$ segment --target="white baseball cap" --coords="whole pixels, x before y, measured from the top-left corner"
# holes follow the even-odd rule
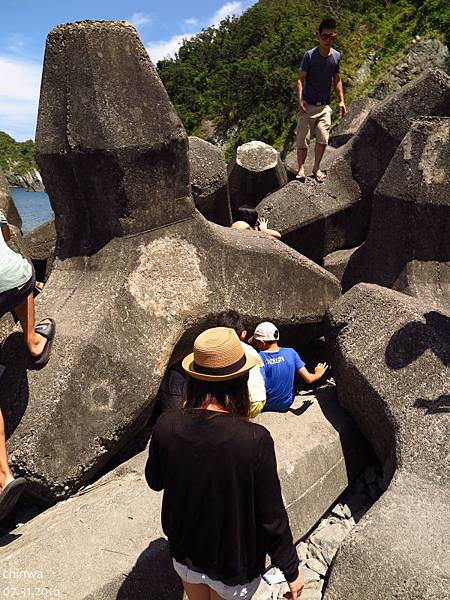
[[[273,323],[269,322],[261,322],[256,328],[252,337],[249,341],[252,342],[253,340],[268,341],[279,341],[279,332],[277,328]]]

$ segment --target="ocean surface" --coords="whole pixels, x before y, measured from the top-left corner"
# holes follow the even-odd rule
[[[53,214],[47,193],[43,192],[29,192],[22,188],[10,188],[11,193],[15,204],[19,212],[23,222],[22,229],[25,232],[29,231],[52,218]]]

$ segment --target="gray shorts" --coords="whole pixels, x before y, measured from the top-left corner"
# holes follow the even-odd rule
[[[262,577],[257,577],[250,583],[234,586],[228,586],[219,581],[210,579],[207,575],[199,573],[190,569],[185,565],[181,564],[174,559],[172,559],[175,570],[181,579],[186,582],[192,584],[205,584],[215,591],[219,596],[225,600],[250,600],[258,589]]]

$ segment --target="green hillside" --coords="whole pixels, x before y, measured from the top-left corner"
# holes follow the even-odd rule
[[[415,36],[431,35],[448,44],[450,33],[450,3],[446,0],[363,0],[359,1],[339,0],[262,0],[237,19],[227,19],[217,29],[210,28],[183,44],[176,59],[159,61],[157,68],[189,134],[207,138],[212,132],[225,135],[234,131],[228,146],[228,153],[237,145],[253,139],[260,139],[279,148],[291,137],[295,127],[297,108],[296,90],[297,68],[304,51],[315,45],[314,33],[320,20],[325,16],[331,15],[338,19],[338,37],[335,47],[342,52],[342,75],[346,89],[347,106],[353,98],[364,96],[395,62],[395,57],[409,46]],[[363,84],[357,84],[356,72],[370,54],[372,58],[369,80]]]
[[[17,142],[10,136],[6,133],[0,131],[0,167],[5,174],[16,174],[21,175],[31,170],[37,168],[33,157],[34,145],[32,140],[28,140],[24,142]]]

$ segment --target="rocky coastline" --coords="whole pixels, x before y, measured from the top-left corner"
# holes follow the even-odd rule
[[[45,187],[42,180],[40,173],[36,169],[32,169],[23,173],[7,173],[6,176],[7,181],[10,187],[20,187],[25,189],[31,192],[45,192]]]

